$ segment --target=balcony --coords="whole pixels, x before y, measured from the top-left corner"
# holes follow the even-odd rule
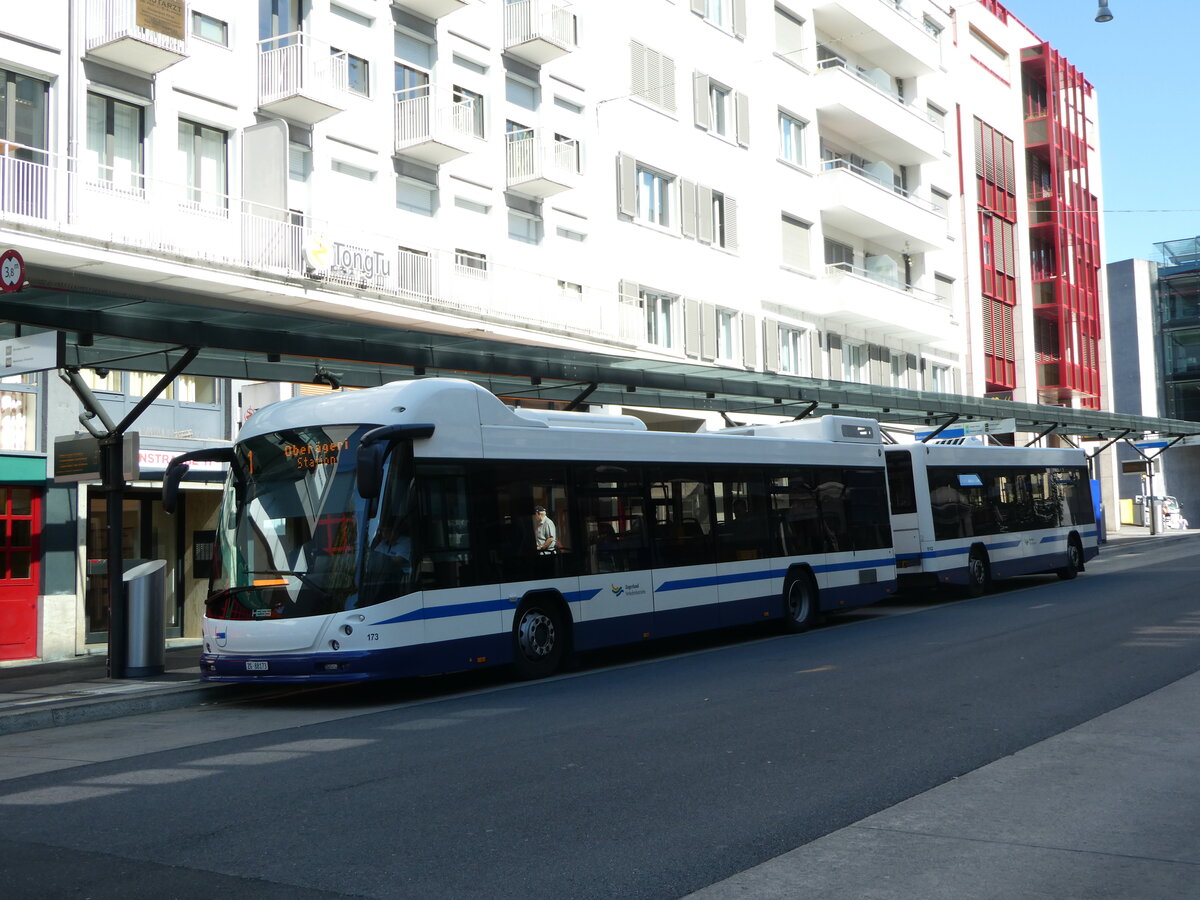
[[[816,82],[816,103],[822,131],[828,128],[874,153],[902,165],[912,165],[930,162],[941,157],[946,147],[946,137],[943,130],[930,117],[927,110],[921,110],[906,102],[890,86],[890,80],[882,70],[864,71],[839,58],[821,61]]]
[[[434,165],[438,165],[460,157],[469,152],[480,136],[478,128],[475,103],[471,100],[456,101],[451,93],[439,93],[426,85],[395,92],[395,151],[397,155]]]
[[[813,15],[816,29],[838,44],[845,52],[871,59],[888,70],[906,76],[924,74],[935,71],[942,66],[940,39],[925,28],[922,20],[896,5],[895,0],[814,0]]]
[[[510,190],[538,198],[545,198],[577,186],[580,174],[580,149],[578,141],[556,138],[552,141],[531,129],[508,133],[507,148],[507,186]]]
[[[397,5],[422,15],[430,19],[435,20],[443,16],[461,9],[469,4],[470,0],[401,0]]]
[[[825,303],[821,312],[827,320],[842,327],[886,330],[890,338],[923,342],[951,340],[958,331],[949,304],[934,293],[905,284],[901,281],[879,273],[843,264],[827,265],[822,293]]]
[[[577,16],[568,10],[567,4],[550,0],[512,0],[504,5],[504,49],[511,55],[536,66],[540,66],[577,48]]]
[[[344,110],[350,93],[348,59],[345,53],[332,54],[329,45],[313,40],[300,31],[259,41],[258,73],[259,110],[304,124],[312,125]]]
[[[894,186],[891,167],[877,162],[871,171],[854,166],[841,159],[824,161],[822,174],[817,180],[819,202],[823,222],[897,252],[926,252],[943,248],[947,240],[947,223],[944,213],[928,201]]]
[[[55,172],[51,165],[51,155],[47,151],[13,143],[0,141],[0,212],[5,220],[45,220],[51,215],[55,205],[54,193],[56,186]]]
[[[89,57],[120,65],[148,76],[152,76],[186,57],[186,8],[184,3],[153,5],[130,0],[87,0],[85,23],[85,52]]]

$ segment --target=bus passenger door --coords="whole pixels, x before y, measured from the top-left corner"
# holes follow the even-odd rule
[[[709,489],[706,473],[699,471],[689,473],[674,466],[669,473],[650,473],[650,494],[652,525],[651,533],[654,601],[654,634],[660,636],[713,629],[720,626],[719,592]]]
[[[885,450],[893,544],[898,577],[922,572],[921,543],[917,497],[913,469],[912,451],[905,449]]]

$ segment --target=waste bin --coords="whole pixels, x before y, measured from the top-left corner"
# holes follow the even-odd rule
[[[165,572],[166,560],[149,560],[126,570],[123,575],[127,607],[127,652],[126,677],[137,677],[164,673],[165,666],[165,642],[164,607],[166,588]]]

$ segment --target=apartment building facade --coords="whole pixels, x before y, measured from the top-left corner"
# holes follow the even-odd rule
[[[295,307],[389,328],[608,352],[621,356],[919,390],[1096,406],[1103,404],[1095,108],[1091,85],[997,2],[938,3],[921,0],[578,0],[66,0],[0,37],[0,241],[18,249],[41,281],[143,296],[158,291],[220,306]],[[174,432],[225,440],[238,417],[232,388],[183,378]],[[11,389],[43,415],[15,455],[43,462],[55,434],[71,432],[74,403],[45,372]],[[40,629],[91,636],[84,562],[74,563],[75,577],[39,583]],[[113,404],[126,403],[139,373],[84,374]],[[180,632],[198,615],[200,589],[181,581]],[[213,509],[197,500],[196,518],[176,541],[189,544]],[[54,497],[37,462],[22,462],[32,487]],[[86,517],[90,500],[64,498],[62,519]],[[183,568],[187,547],[161,550]],[[221,427],[194,427],[201,411]]]

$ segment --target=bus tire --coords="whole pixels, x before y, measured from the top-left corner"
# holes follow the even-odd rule
[[[513,621],[513,664],[519,678],[529,680],[547,677],[557,671],[563,659],[567,633],[560,604],[551,596],[528,598],[519,607]]]
[[[1071,534],[1068,539],[1067,552],[1067,561],[1066,565],[1056,570],[1057,576],[1063,580],[1070,580],[1075,578],[1084,567],[1082,546],[1077,535]]]
[[[783,622],[785,630],[790,633],[803,633],[817,626],[820,620],[820,611],[819,590],[811,574],[804,569],[788,576],[783,593]]]
[[[972,547],[969,554],[967,570],[968,580],[966,587],[966,592],[969,597],[978,597],[984,594],[990,583],[990,567],[986,550],[981,547]]]

